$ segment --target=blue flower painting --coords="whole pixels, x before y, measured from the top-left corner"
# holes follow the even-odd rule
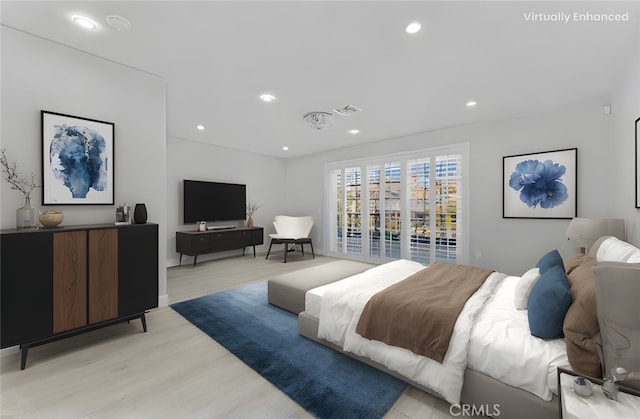
[[[503,157],[503,218],[533,218],[570,219],[577,216],[577,148],[536,153],[513,155]]]
[[[107,188],[109,164],[106,154],[107,143],[101,134],[87,127],[75,125],[60,124],[53,127],[54,131],[49,150],[49,156],[52,172],[56,179],[60,180],[70,192],[73,198],[86,198],[90,190],[103,191]]]
[[[520,193],[519,197],[521,201],[531,208],[536,208],[539,204],[541,208],[548,209],[561,205],[568,199],[569,195],[567,187],[563,182],[562,177],[566,172],[566,167],[551,160],[541,161],[533,159],[529,160],[525,160],[517,164],[514,171],[509,178],[509,186]]]

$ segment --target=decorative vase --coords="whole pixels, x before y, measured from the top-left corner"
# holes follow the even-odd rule
[[[247,227],[252,227],[254,226],[254,222],[252,216],[248,216],[246,223]]]
[[[138,203],[135,205],[134,212],[134,220],[136,224],[145,224],[147,221],[147,212],[146,205],[143,203]]]
[[[16,210],[16,225],[17,229],[36,228],[36,213],[35,208],[31,206],[30,197],[26,195],[25,199],[25,203],[23,207]]]

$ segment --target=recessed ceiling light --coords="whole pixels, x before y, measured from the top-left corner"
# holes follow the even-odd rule
[[[406,26],[406,32],[410,34],[414,34],[420,31],[421,27],[421,24],[418,22],[413,22]]]
[[[347,132],[353,135],[355,135],[359,133],[361,131],[357,129],[352,129]]]
[[[289,149],[289,147],[287,146],[283,146],[282,149],[284,151],[288,151]]]
[[[477,102],[473,100],[471,100],[467,102],[466,105],[469,108],[475,108],[477,106]]]
[[[201,131],[204,131],[205,129],[206,128],[202,125],[197,125],[196,128]]]
[[[76,24],[86,29],[93,30],[97,28],[97,26],[96,22],[95,22],[89,18],[82,16],[76,15],[72,17],[72,19]]]
[[[274,96],[270,94],[262,94],[261,96],[260,94],[260,99],[265,102],[270,102],[274,100],[275,100],[275,96]]]

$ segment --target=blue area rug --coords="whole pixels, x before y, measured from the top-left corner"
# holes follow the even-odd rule
[[[226,348],[317,418],[379,418],[383,416],[406,388],[407,384],[402,381],[362,363],[301,336],[297,332],[297,316],[267,303],[267,282],[265,281],[171,305],[173,309]]]

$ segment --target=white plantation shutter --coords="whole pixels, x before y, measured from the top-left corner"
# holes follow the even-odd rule
[[[362,238],[361,234],[362,216],[362,198],[361,194],[362,188],[361,175],[361,171],[359,167],[345,169],[345,220],[346,222],[344,231],[346,231],[346,253],[356,255],[362,254]]]
[[[369,257],[375,259],[380,258],[381,255],[380,250],[381,213],[381,199],[380,192],[381,188],[380,165],[367,166],[368,180],[367,189],[368,203],[365,207],[369,209],[367,215],[369,220],[368,227],[366,234],[368,238]]]
[[[329,244],[328,255],[378,262],[402,258],[414,260],[426,264],[436,261],[467,263],[468,257],[466,234],[468,227],[468,211],[464,195],[468,185],[465,167],[468,157],[468,143],[449,147],[418,151],[364,160],[328,164],[327,169],[328,225]]]
[[[435,207],[435,261],[456,261],[458,251],[457,247],[458,233],[458,224],[464,221],[457,216],[461,212],[462,198],[459,193],[462,189],[462,156],[458,154],[436,156]]]
[[[423,159],[409,160],[407,163],[408,170],[407,171],[409,194],[410,228],[412,237],[410,245],[411,259],[422,263],[429,263],[431,256],[431,248],[430,233],[432,230],[430,214],[432,214],[430,196],[430,171],[431,163],[429,158],[421,158]]]

